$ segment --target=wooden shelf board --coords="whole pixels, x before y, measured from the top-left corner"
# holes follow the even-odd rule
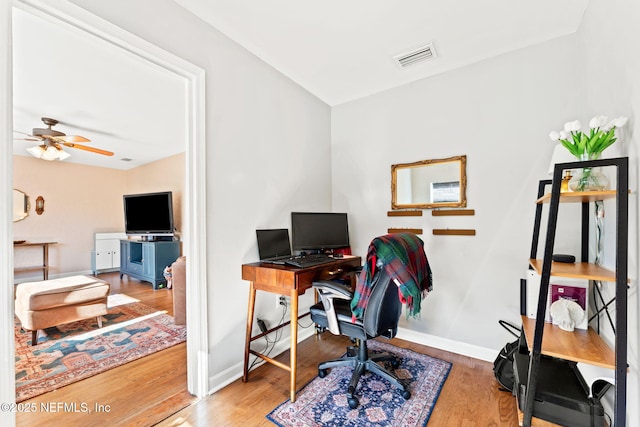
[[[595,264],[578,262],[574,263],[570,263],[552,262],[551,271],[551,276],[585,279],[612,282],[616,282],[616,276],[615,272],[610,271]],[[539,259],[529,259],[530,264],[539,275],[542,272],[543,260]]]
[[[423,234],[423,229],[419,228],[388,228],[387,232],[390,234],[401,233],[411,233],[421,235]]]
[[[423,212],[420,210],[399,210],[397,211],[389,211],[387,212],[387,216],[391,217],[408,216],[422,216]]]
[[[577,362],[581,362],[610,369],[615,369],[615,353],[599,335],[591,328],[587,330],[576,329],[572,332],[565,331],[550,323],[545,323],[544,328],[541,354]],[[531,319],[526,316],[521,316],[526,339],[530,350],[532,348],[535,329],[535,319]]]
[[[475,209],[438,209],[432,211],[432,216],[471,216],[475,215]]]
[[[573,203],[592,202],[614,198],[616,197],[616,190],[607,190],[605,191],[574,192],[565,192],[560,194],[560,203]],[[547,193],[536,201],[536,203],[549,203],[551,198],[551,193]]]
[[[471,236],[475,236],[476,234],[476,230],[474,229],[433,229],[433,234],[436,235],[456,235]]]

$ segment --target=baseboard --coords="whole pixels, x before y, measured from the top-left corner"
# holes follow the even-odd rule
[[[415,343],[443,350],[484,361],[493,362],[498,354],[497,350],[478,346],[448,339],[424,333],[403,328],[399,328],[396,337],[397,338],[409,341]]]
[[[244,361],[236,364],[220,373],[209,378],[210,389],[209,394],[212,394],[230,384],[243,376],[243,367]],[[269,357],[274,357],[290,349],[290,341],[289,336],[285,336],[276,344]],[[303,330],[299,328],[298,331],[298,343],[314,335],[315,333],[315,329],[311,327]],[[267,362],[260,359],[259,358],[259,361],[255,364],[253,369]]]
[[[408,341],[485,361],[493,362],[497,354],[496,350],[459,342],[423,333],[401,328],[399,328],[398,333],[396,337]],[[209,378],[210,389],[209,393],[212,394],[242,377],[243,367],[243,362],[241,362]],[[286,337],[276,344],[270,357],[274,357],[289,349],[289,339]],[[316,332],[312,327],[299,332],[298,337],[298,343],[312,336]],[[259,366],[266,362],[261,360],[254,367]]]

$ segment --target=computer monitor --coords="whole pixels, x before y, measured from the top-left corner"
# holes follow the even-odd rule
[[[348,221],[346,213],[329,213],[307,212],[292,212],[291,217],[292,247],[294,251],[318,251],[349,247],[349,242]]]

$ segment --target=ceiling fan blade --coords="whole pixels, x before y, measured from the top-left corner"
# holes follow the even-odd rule
[[[83,145],[70,142],[61,142],[61,144],[67,147],[74,148],[75,148],[100,154],[108,156],[113,156],[114,154],[115,153],[109,151],[96,148]]]
[[[84,137],[77,135],[67,135],[63,136],[55,137],[54,139],[59,142],[75,143],[76,142],[90,142],[90,140]]]
[[[41,141],[42,139],[35,136],[31,134],[25,132],[13,130],[15,131],[12,132],[17,133],[18,133],[26,136],[30,138],[14,138],[14,140],[18,140],[35,141]]]
[[[113,132],[107,131],[102,130],[87,126],[84,126],[80,124],[66,121],[58,121],[59,126],[60,125],[77,129],[81,131],[87,131],[92,133],[93,134],[100,134],[108,136],[112,136],[116,135]]]
[[[41,140],[35,137],[30,137],[32,138],[14,138],[14,140],[22,140],[26,141],[35,142],[41,141]]]

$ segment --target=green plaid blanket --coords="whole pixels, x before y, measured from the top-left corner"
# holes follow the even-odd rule
[[[368,249],[365,265],[358,279],[354,296],[351,302],[351,307],[354,318],[361,319],[372,290],[372,279],[375,275],[379,263],[392,280],[396,280],[400,284],[399,289],[403,301],[407,306],[407,316],[417,317],[421,310],[421,301],[432,288],[432,273],[424,249],[423,241],[414,234],[410,233],[399,233],[395,234],[389,234],[375,238],[371,243]]]

